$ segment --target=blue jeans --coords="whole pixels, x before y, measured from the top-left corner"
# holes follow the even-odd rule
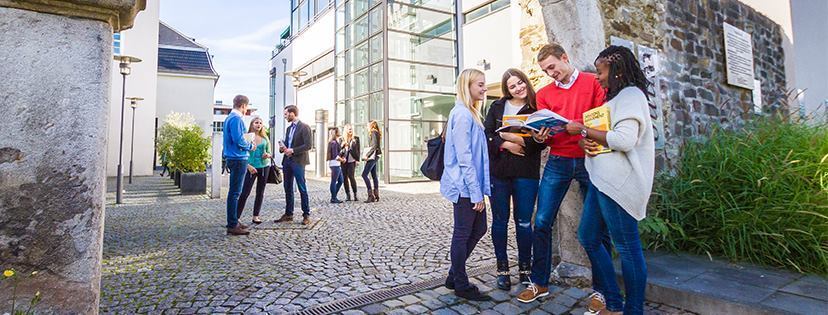
[[[517,178],[502,179],[495,177],[490,177],[493,187],[491,200],[492,214],[492,220],[491,234],[497,261],[508,261],[507,248],[509,215],[510,211],[510,205],[514,203],[514,210],[512,214],[515,223],[518,252],[518,261],[522,263],[529,263],[531,259],[532,239],[532,232],[531,221],[537,195],[539,179]]]
[[[578,230],[578,237],[588,256],[592,266],[593,288],[605,296],[607,303],[607,308],[611,311],[621,311],[625,314],[643,314],[647,270],[640,241],[637,221],[612,199],[600,191],[591,184],[586,197],[584,210]],[[609,234],[618,252],[621,261],[626,295],[626,303],[624,303],[616,279],[610,251],[604,244],[602,235]]]
[[[369,190],[369,194],[372,189],[372,185],[369,181],[369,173],[373,182],[373,189],[378,189],[377,163],[379,158],[379,156],[373,160],[368,160],[365,165],[362,172],[361,176],[363,179],[368,190]]]
[[[299,190],[301,202],[301,208],[304,216],[310,216],[309,203],[309,199],[305,177],[305,166],[298,163],[287,157],[283,161],[284,185],[286,204],[285,215],[293,215],[294,207],[294,179]]]
[[[341,166],[330,166],[331,174],[331,181],[330,185],[331,201],[338,200],[337,196],[340,189],[344,181],[344,177],[342,171]]]
[[[453,209],[454,223],[450,251],[451,266],[449,272],[447,281],[454,283],[455,290],[464,290],[468,289],[472,286],[469,282],[466,270],[466,261],[479,241],[485,235],[487,227],[486,220],[486,210],[479,212],[473,210],[474,205],[469,198],[459,198],[458,202],[453,204]]]
[[[552,229],[561,204],[573,179],[577,180],[584,195],[590,182],[583,158],[569,158],[550,155],[544,169],[543,175],[539,187],[537,209],[534,225],[533,236],[533,260],[531,274],[531,281],[540,286],[547,288],[551,271]]]
[[[227,215],[227,228],[234,228],[238,223],[238,202],[242,191],[244,179],[247,173],[248,160],[246,159],[237,160],[233,159],[228,159],[226,162],[228,168],[230,172],[229,187],[226,207]]]

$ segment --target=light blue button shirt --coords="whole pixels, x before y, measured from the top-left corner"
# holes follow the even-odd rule
[[[476,123],[470,111],[458,100],[450,113],[446,126],[444,157],[444,169],[440,183],[441,194],[452,203],[457,203],[459,198],[469,198],[472,203],[482,202],[485,196],[491,196],[489,169],[489,163],[486,139],[483,127]]]

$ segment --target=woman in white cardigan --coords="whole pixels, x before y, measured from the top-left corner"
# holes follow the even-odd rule
[[[645,217],[648,200],[652,190],[654,171],[654,135],[645,91],[648,83],[634,55],[629,49],[619,46],[610,46],[599,54],[595,62],[599,82],[606,90],[607,106],[610,112],[611,128],[608,132],[587,128],[582,124],[575,122],[568,124],[567,131],[571,134],[580,134],[585,138],[580,142],[587,154],[585,165],[591,181],[587,194],[578,233],[578,237],[592,264],[593,287],[596,292],[590,302],[590,310],[598,314],[642,314],[643,310],[647,272],[638,230],[638,222]],[[622,297],[615,277],[610,250],[602,244],[601,237],[608,231],[621,259],[626,299]],[[599,145],[612,149],[610,153],[594,154]]]

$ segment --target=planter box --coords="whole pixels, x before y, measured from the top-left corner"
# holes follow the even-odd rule
[[[182,173],[181,172],[176,170],[173,174],[174,183],[176,186],[180,188],[181,186],[180,181],[181,183],[181,177]]]
[[[184,173],[180,175],[180,188],[182,194],[205,194],[207,186],[207,178],[205,172],[201,172],[199,173]]]

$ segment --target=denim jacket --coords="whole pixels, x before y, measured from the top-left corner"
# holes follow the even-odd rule
[[[483,127],[476,123],[470,111],[465,107],[461,101],[457,100],[450,114],[446,125],[444,159],[444,169],[440,183],[440,190],[442,195],[451,202],[457,203],[459,198],[469,198],[472,203],[482,202],[485,196],[491,196],[487,142]]]

